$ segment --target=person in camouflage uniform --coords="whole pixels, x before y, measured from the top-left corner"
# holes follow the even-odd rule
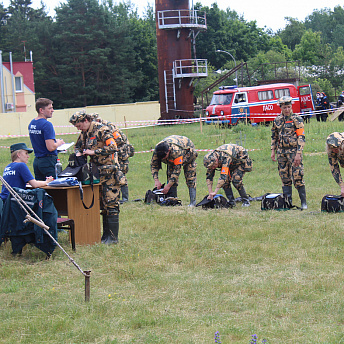
[[[301,209],[307,209],[306,194],[304,179],[303,180],[304,172],[302,158],[302,154],[305,143],[304,123],[302,117],[292,113],[292,97],[287,96],[283,96],[278,103],[281,109],[281,114],[275,118],[271,131],[271,159],[276,162],[276,152],[277,154],[278,168],[280,177],[283,185],[282,186],[283,193],[292,199],[292,182],[298,191],[301,202]]]
[[[328,136],[326,141],[327,145],[327,151],[329,163],[332,175],[337,183],[340,187],[341,191],[341,195],[344,196],[344,183],[341,175],[339,165],[344,168],[344,133],[334,132]]]
[[[173,135],[168,137],[167,137],[158,143],[155,147],[151,161],[151,172],[157,189],[159,189],[163,186],[159,180],[158,173],[161,168],[161,162],[167,164],[167,176],[168,184],[164,186],[162,192],[165,194],[169,193],[170,197],[177,197],[177,189],[179,176],[183,166],[186,183],[189,189],[190,202],[190,206],[195,206],[196,202],[196,159],[198,154],[192,141],[188,138],[184,136]]]
[[[85,111],[81,111],[73,114],[70,119],[70,123],[74,125],[77,129],[83,131],[78,141],[79,142],[75,149],[76,155],[85,155],[90,156],[90,160],[98,167],[100,173],[101,193],[101,207],[103,218],[103,230],[102,243],[109,244],[118,242],[119,220],[119,202],[120,186],[125,184],[125,178],[119,167],[117,152],[117,146],[110,128],[100,123],[93,121],[91,116],[87,115]]]
[[[206,181],[209,193],[208,199],[212,199],[218,192],[220,188],[223,188],[228,199],[231,207],[235,207],[235,201],[232,189],[231,182],[238,191],[242,200],[242,206],[251,206],[243,184],[243,179],[245,172],[250,172],[252,169],[252,160],[249,158],[247,150],[243,147],[235,144],[224,144],[213,151],[205,155],[203,162],[205,167],[207,168]],[[219,178],[214,192],[212,191],[214,174],[217,168],[220,168],[220,178]]]
[[[103,119],[96,113],[89,114],[94,120],[107,126],[113,131],[113,136],[116,142],[118,149],[118,161],[120,165],[120,170],[124,173],[126,184],[121,186],[121,190],[122,198],[121,202],[128,202],[129,198],[128,182],[126,176],[129,170],[129,157],[132,157],[134,154],[134,148],[130,143],[126,135],[113,123]]]

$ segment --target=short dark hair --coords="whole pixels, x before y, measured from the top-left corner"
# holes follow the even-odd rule
[[[37,100],[35,105],[37,113],[39,114],[39,110],[42,108],[43,109],[48,106],[54,103],[53,102],[53,101],[49,99],[45,98],[41,98],[37,99]]]

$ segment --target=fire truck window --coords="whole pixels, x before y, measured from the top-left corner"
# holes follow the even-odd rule
[[[275,95],[277,99],[281,98],[283,96],[290,96],[290,91],[287,87],[287,89],[281,89],[275,90]]]
[[[235,99],[235,103],[239,103],[246,102],[246,96],[243,92],[243,94],[237,94]]]
[[[258,99],[262,101],[263,100],[273,99],[273,92],[272,90],[269,90],[265,91],[258,91]]]
[[[231,103],[232,98],[233,94],[232,93],[230,94],[214,94],[211,101],[210,105],[227,105]]]

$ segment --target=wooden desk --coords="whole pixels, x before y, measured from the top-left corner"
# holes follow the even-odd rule
[[[44,187],[47,193],[53,197],[54,204],[60,216],[66,216],[69,218],[74,220],[75,226],[75,240],[76,244],[90,244],[99,243],[101,239],[100,212],[99,189],[101,184],[93,184],[94,196],[94,203],[93,207],[89,209],[85,209],[80,198],[79,186],[67,187]],[[90,185],[83,185],[83,192],[84,202],[87,207],[91,204],[93,192]]]

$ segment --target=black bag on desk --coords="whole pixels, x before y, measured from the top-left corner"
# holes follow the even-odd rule
[[[87,157],[83,155],[78,157],[74,152],[69,157],[69,161],[68,165],[58,176],[59,178],[64,177],[75,177],[84,184],[99,183],[99,172],[98,168],[95,164],[87,162]]]
[[[321,211],[328,212],[344,212],[344,197],[340,195],[339,196],[331,195],[326,195],[322,198],[321,207]]]
[[[93,196],[91,204],[88,208],[83,201],[83,192],[81,184],[90,184],[93,192],[93,183],[99,183],[99,171],[96,165],[92,163],[87,163],[87,157],[83,155],[78,156],[73,152],[69,157],[69,161],[68,165],[58,176],[59,178],[72,177],[76,177],[80,183],[79,187],[80,189],[80,197],[82,202],[85,209],[90,209],[94,204],[94,191]]]

